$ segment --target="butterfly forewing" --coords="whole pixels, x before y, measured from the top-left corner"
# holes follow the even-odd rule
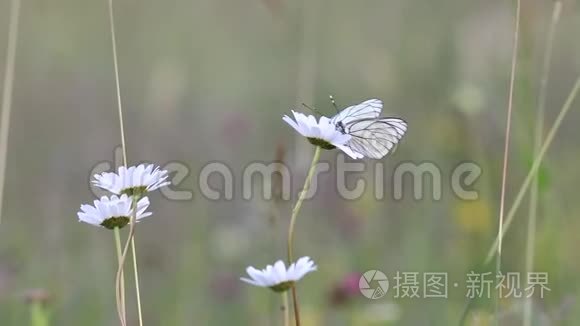
[[[358,120],[365,119],[376,119],[380,115],[383,105],[382,101],[377,99],[370,99],[359,104],[345,108],[333,117],[331,118],[331,122],[336,125],[338,122],[342,122],[343,125],[347,125]]]

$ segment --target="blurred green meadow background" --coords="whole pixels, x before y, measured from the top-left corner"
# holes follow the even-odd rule
[[[154,216],[139,224],[136,237],[145,325],[281,325],[280,295],[239,282],[248,265],[262,267],[286,256],[286,234],[291,208],[304,179],[314,148],[282,121],[282,116],[306,103],[330,115],[334,110],[327,97],[333,93],[340,108],[374,97],[384,100],[384,115],[403,117],[410,128],[396,152],[382,160],[385,198],[377,201],[370,183],[361,199],[343,200],[336,191],[335,170],[337,151],[323,151],[322,160],[330,163],[332,171],[320,176],[317,196],[306,202],[297,221],[295,255],[313,257],[320,270],[305,277],[297,286],[304,325],[457,325],[467,302],[466,275],[471,271],[484,272],[481,266],[497,232],[506,113],[515,8],[514,1],[406,0],[378,1],[269,0],[117,1],[115,5],[121,93],[124,108],[129,164],[180,162],[190,168],[187,177],[172,189],[193,191],[192,200],[170,201],[157,192],[151,196]],[[87,183],[98,163],[116,161],[115,148],[120,145],[107,1],[22,0],[0,238],[0,325],[28,325],[30,316],[25,298],[32,288],[47,291],[51,325],[117,325],[114,290],[116,263],[112,231],[77,222],[76,212],[81,204],[95,199]],[[534,271],[548,272],[550,291],[533,299],[533,325],[577,325],[580,318],[580,236],[578,185],[580,101],[576,103],[562,125],[540,171]],[[523,1],[506,202],[509,208],[534,158],[534,130],[544,48],[554,1]],[[546,128],[551,125],[580,71],[580,9],[577,1],[565,1],[555,37],[546,108]],[[381,300],[368,300],[349,287],[354,276],[372,269],[383,271],[392,281],[396,272],[418,272],[421,294],[423,272],[448,272],[448,298],[395,298],[392,287]],[[240,194],[243,168],[252,162],[281,160],[292,169],[292,200],[262,200],[260,178],[255,178],[256,197],[245,201]],[[423,199],[414,200],[412,179],[405,179],[403,199],[393,199],[393,170],[403,162],[433,162],[441,170],[441,199],[433,199],[430,180],[426,179]],[[528,206],[525,201],[506,235],[501,270],[524,273]],[[208,200],[199,188],[199,171],[210,162],[222,162],[234,171],[235,190],[232,200]],[[451,175],[457,164],[472,160],[484,171],[471,188],[480,194],[476,201],[457,199],[451,188]],[[491,325],[495,304],[487,299],[474,301],[467,318],[467,325]],[[500,301],[502,325],[520,325],[524,300],[509,298]],[[0,62],[5,62],[10,1],[0,1]],[[126,273],[130,325],[136,325],[136,308],[130,263]],[[367,170],[349,175],[350,187],[358,177],[374,181],[376,161],[366,160]],[[214,178],[211,185],[219,189],[222,180]]]

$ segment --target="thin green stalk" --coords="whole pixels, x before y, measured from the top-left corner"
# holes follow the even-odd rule
[[[539,89],[537,113],[535,130],[534,151],[534,156],[538,155],[542,142],[544,127],[544,119],[550,68],[553,47],[553,43],[556,27],[558,23],[561,11],[562,5],[561,1],[555,1],[554,4],[546,41],[543,61],[542,76],[540,82]],[[532,187],[530,192],[529,209],[529,217],[527,230],[526,255],[525,269],[527,273],[531,272],[534,266],[535,240],[538,204],[539,182],[538,172],[534,175]],[[527,297],[525,301],[523,312],[523,326],[531,326],[532,322],[532,298]]]
[[[498,247],[499,241],[505,234],[509,228],[521,203],[526,192],[530,186],[533,179],[538,170],[542,160],[554,138],[564,118],[571,107],[576,96],[580,90],[580,76],[576,81],[566,101],[549,131],[545,141],[542,146],[538,155],[535,159],[530,170],[527,175],[516,197],[512,206],[508,212],[504,227],[502,234],[497,236],[493,244],[488,253],[485,264],[488,264],[493,258]]]
[[[539,153],[535,158],[531,168],[519,189],[515,199],[507,215],[502,234],[497,237],[489,250],[483,265],[487,267],[494,257],[499,243],[499,238],[504,236],[505,232],[507,232],[524,197],[524,196],[531,184],[532,180],[536,174],[543,159],[557,132],[567,113],[571,107],[577,95],[580,91],[580,75],[576,81],[571,91],[549,131],[545,141],[543,143]],[[460,318],[459,325],[464,325],[468,315],[469,311],[473,305],[473,299],[469,299]]]
[[[296,289],[296,285],[294,284],[291,289],[292,297],[293,301],[294,311],[295,322],[296,326],[300,326],[301,322],[299,309],[298,302],[297,294]]]
[[[122,106],[120,91],[118,60],[116,45],[116,39],[113,9],[113,1],[109,0],[108,5],[109,19],[111,36],[113,57],[114,69],[116,85],[116,95],[117,99],[120,124],[122,149],[124,165],[127,166],[127,159],[125,142]],[[120,239],[118,228],[115,228],[116,234],[116,240],[118,236],[118,247],[117,251],[119,256],[118,269],[116,280],[116,295],[118,315],[122,326],[126,325],[125,293],[124,274],[124,256],[121,252]]]
[[[136,290],[136,295],[138,311],[139,325],[142,326],[143,324],[141,305],[140,292],[140,287],[138,271],[136,250],[135,247],[135,239],[134,234],[132,238],[131,236],[131,245],[133,261],[133,266],[135,282]],[[135,203],[135,210],[137,209]]]
[[[125,292],[124,290],[120,292],[118,298],[117,296],[117,301],[119,318],[122,319],[122,324],[126,326],[126,309]],[[122,251],[121,246],[120,231],[118,227],[114,227],[114,234],[118,264],[120,267],[122,264]],[[125,287],[124,282],[124,272],[121,273],[120,285],[123,290]]]
[[[35,301],[30,303],[31,326],[49,326],[49,318],[48,313],[44,306],[42,302],[39,302]]]
[[[118,59],[116,43],[116,38],[114,21],[113,4],[113,0],[109,0],[109,17],[111,36],[114,68],[116,85],[116,95],[118,107],[118,112],[120,125],[121,141],[121,145],[123,153],[123,161],[125,166],[127,166],[127,155],[125,138],[123,114],[121,97],[120,92],[120,84],[118,63]]]
[[[288,234],[288,264],[291,264],[293,261],[293,242],[294,230],[296,219],[301,208],[303,202],[310,187],[318,161],[320,157],[321,151],[321,147],[316,146],[315,152],[307,175],[304,186],[294,207],[292,211],[292,216],[291,216]],[[296,326],[300,326],[300,318],[299,309],[296,291],[295,286],[292,286],[292,295]]]
[[[516,0],[516,12],[513,43],[510,78],[506,126],[505,135],[504,154],[502,174],[500,205],[498,235],[503,233],[505,199],[507,176],[509,152],[511,123],[511,119],[513,108],[513,100],[516,72],[518,49],[520,10],[521,7],[520,0]],[[502,238],[503,237],[499,237],[500,241],[498,247],[496,265],[496,275],[500,275],[501,271]],[[496,297],[495,306],[496,325],[499,325],[499,315],[500,313],[499,298]]]
[[[281,307],[283,314],[284,326],[290,326],[290,321],[289,306],[288,291],[285,291],[281,293],[282,297],[282,307]]]
[[[509,147],[511,124],[511,117],[513,109],[513,99],[516,71],[518,47],[519,31],[520,9],[520,0],[516,0],[516,13],[514,33],[513,44],[512,58],[509,88],[509,92],[506,124],[503,162],[500,207],[499,221],[498,234],[502,234],[505,200],[505,194],[509,153]],[[498,248],[498,265],[501,261],[502,244],[501,236]]]
[[[123,158],[124,166],[127,167],[127,154],[125,137],[122,104],[120,92],[119,70],[118,65],[118,57],[117,52],[114,20],[113,7],[113,0],[109,0],[109,17],[110,25],[113,56],[116,85],[116,88],[119,120],[120,125],[121,143],[123,154]],[[134,234],[134,220],[131,225],[131,231],[129,236],[132,252],[133,266],[137,300],[139,325],[143,326],[142,312],[140,290],[138,270]],[[122,273],[123,263],[120,267]],[[124,263],[124,257],[122,262]],[[123,292],[125,291],[123,287]]]
[[[4,76],[1,111],[0,124],[0,224],[2,219],[2,212],[3,196],[7,155],[10,117],[12,102],[14,76],[16,53],[18,34],[18,25],[20,10],[20,0],[12,0],[9,20],[8,40],[6,58],[4,69]]]
[[[134,238],[135,230],[136,219],[137,209],[137,203],[139,199],[139,195],[132,196],[133,202],[133,209],[131,218],[129,224],[130,227],[129,234],[121,255],[119,268],[118,268],[116,276],[116,284],[117,294],[116,292],[117,297],[121,297],[121,283],[124,267],[124,262],[125,262],[131,240]],[[123,319],[121,321],[122,326],[126,326],[126,322],[125,324]],[[142,320],[140,315],[139,317],[140,325],[142,325]]]

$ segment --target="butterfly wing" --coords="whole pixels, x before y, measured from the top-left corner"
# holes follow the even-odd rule
[[[370,158],[376,159],[380,159],[389,153],[401,139],[407,130],[407,124],[404,120],[396,118],[384,118],[374,119],[369,119],[355,120],[344,126],[346,133],[352,136],[351,140],[347,144],[352,150]]]
[[[331,122],[336,125],[339,121],[345,126],[357,120],[366,119],[376,119],[380,115],[383,105],[383,101],[376,99],[370,99],[359,104],[345,108],[337,114],[331,118]]]

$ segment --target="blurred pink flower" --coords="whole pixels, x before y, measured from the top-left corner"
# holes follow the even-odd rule
[[[331,290],[329,298],[330,304],[334,306],[339,306],[347,304],[355,298],[360,295],[359,280],[362,274],[357,272],[352,272],[346,275],[335,284]]]
[[[210,290],[212,295],[218,300],[223,302],[232,301],[237,297],[240,292],[240,284],[237,275],[230,273],[220,273],[213,276],[210,282]]]
[[[247,116],[239,112],[234,112],[225,115],[222,121],[220,126],[222,138],[225,144],[233,147],[237,146],[246,139],[248,138],[249,134],[248,130],[252,130],[253,127],[251,121],[247,117]]]

